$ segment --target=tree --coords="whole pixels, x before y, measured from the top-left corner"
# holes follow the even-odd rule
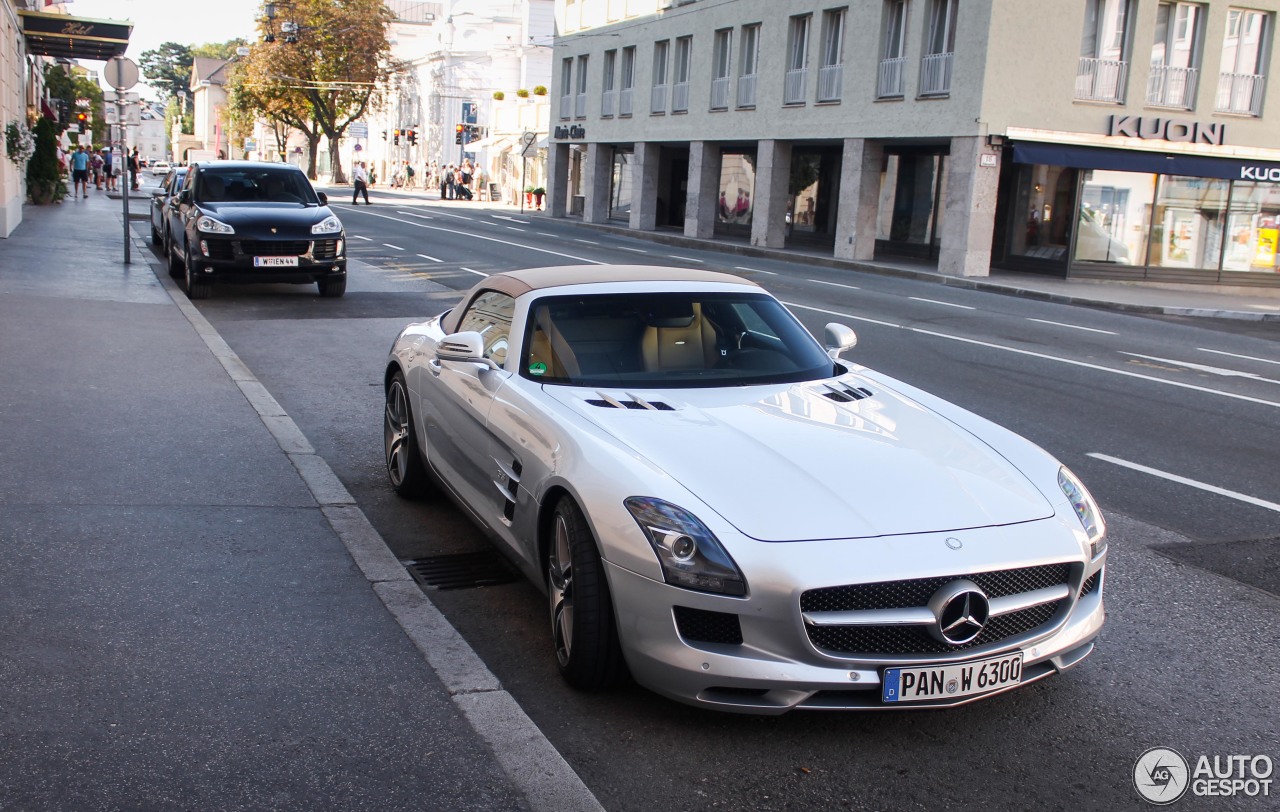
[[[146,51],[141,55],[139,66],[144,77],[166,98],[187,90],[191,81],[191,73],[194,56],[190,47],[175,42],[164,42],[158,49]]]
[[[102,113],[103,93],[97,83],[89,79],[85,70],[77,67],[70,68],[70,73],[60,64],[52,63],[46,65],[44,71],[45,85],[52,99],[59,100],[64,103],[69,114],[69,120],[63,123],[62,129],[66,129],[68,125],[75,125],[77,112],[84,112],[89,116],[85,127],[95,134],[105,133],[104,117]],[[88,108],[76,104],[80,100],[88,100]]]
[[[66,195],[65,185],[62,181],[62,168],[58,159],[57,142],[59,132],[56,123],[50,119],[42,116],[37,120],[34,128],[35,150],[26,167],[27,189],[33,203],[43,205],[60,200]]]
[[[274,131],[280,149],[285,151],[289,129],[296,129],[306,136],[308,143],[308,177],[316,179],[316,163],[318,144],[322,133],[313,116],[310,101],[301,88],[294,87],[277,79],[283,53],[277,49],[259,46],[254,48],[249,56],[236,63],[227,86],[230,116],[239,129],[250,130],[254,121],[260,118],[265,119]]]
[[[224,60],[228,60],[237,55],[237,50],[249,44],[242,38],[236,38],[223,43],[208,43],[190,47],[191,57],[204,57]]]
[[[257,45],[246,60],[237,65],[236,73],[249,73],[253,64],[253,76],[242,84],[250,93],[242,100],[268,118],[276,118],[306,132],[313,147],[309,175],[315,180],[315,149],[320,132],[328,138],[334,183],[345,183],[339,152],[340,141],[350,124],[382,104],[381,88],[388,86],[399,67],[391,57],[388,27],[395,17],[382,0],[297,0],[289,8],[289,21],[300,26],[296,37],[277,37],[275,42]],[[261,20],[259,29],[266,35],[271,21]],[[306,116],[295,103],[300,97],[305,102]]]

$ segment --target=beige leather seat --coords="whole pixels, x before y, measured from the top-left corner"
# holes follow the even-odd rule
[[[718,359],[715,330],[712,324],[703,317],[700,304],[694,302],[692,316],[656,319],[647,326],[642,338],[642,352],[646,371],[709,369],[714,367]]]
[[[550,316],[549,307],[543,306],[535,310],[535,323],[528,356],[528,365],[543,364],[546,368],[545,377],[560,379],[578,377],[579,369],[572,350],[558,330]]]

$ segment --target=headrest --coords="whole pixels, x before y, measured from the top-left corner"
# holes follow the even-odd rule
[[[692,325],[697,315],[692,303],[685,301],[657,303],[651,307],[646,315],[645,322],[647,326],[657,328],[686,328]]]

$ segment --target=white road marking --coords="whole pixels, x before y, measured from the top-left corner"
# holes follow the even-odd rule
[[[642,249],[633,248],[622,246],[617,246],[618,249],[637,253],[646,254],[649,252]]]
[[[590,264],[608,264],[602,261],[590,259],[529,245],[525,243],[515,243],[494,237],[475,234],[470,236],[471,239],[493,242],[528,251],[544,253]],[[404,220],[388,215],[374,213],[366,211],[366,215],[398,222],[427,230],[433,230],[451,234],[457,234],[453,229]]]
[[[423,254],[416,254],[420,257],[434,262],[440,263],[444,261],[443,260]]]
[[[1193,370],[1226,377],[1236,377],[1280,385],[1280,381],[1265,378],[1254,373],[1243,372],[1229,369],[1214,367],[1135,353],[1123,352],[1121,354],[1174,365]]]
[[[976,310],[976,308],[974,307],[942,301],[918,297],[907,297],[912,300],[962,309],[971,310]]]
[[[1271,407],[1280,408],[1280,402],[1271,401],[1176,381],[1168,380],[1127,370],[1116,369],[1086,362],[1063,358],[1042,353],[973,339],[950,335],[920,328],[910,327],[857,316],[851,314],[789,302],[783,302],[789,307],[794,307],[879,325],[907,330],[925,335],[989,348],[1066,364],[1150,382],[1234,399]]]
[[[450,213],[441,211],[437,211],[437,214],[444,216],[452,217],[465,220],[471,221],[475,219],[475,218]]]
[[[583,239],[575,238],[574,242],[577,242],[592,245],[599,245],[600,243],[593,241]]]
[[[1035,322],[1079,330],[1110,335],[1116,335],[1116,333],[1110,331],[1076,325],[1041,319],[1028,317],[1028,320]]]
[[[1159,470],[1103,454],[1090,452],[1086,456],[1177,483],[1227,497],[1273,511],[1280,512],[1280,504],[1260,499]]]
[[[432,217],[425,215],[412,212],[402,211],[397,210],[396,213],[419,218],[425,220],[429,220],[433,219]]]
[[[504,215],[490,215],[495,218],[508,221],[518,223],[522,225],[528,225],[530,221],[525,221],[512,217]]]
[[[372,241],[372,238],[360,235],[349,235],[350,237],[366,241]]]
[[[505,226],[506,229],[522,232],[528,231],[525,229],[513,226]]]
[[[704,264],[705,261],[703,260],[691,258],[675,255],[668,255],[670,258],[678,260],[692,262],[700,264]]]
[[[547,237],[556,238],[560,238],[560,235],[552,233],[546,232],[536,232],[538,235]]]
[[[489,274],[464,267],[460,267],[460,270],[464,271],[484,277],[487,277]]]
[[[860,290],[860,287],[845,284],[813,279],[809,279],[808,281],[813,283],[831,286],[853,290]]]
[[[769,275],[779,275],[775,272],[772,272],[763,270],[740,266],[735,266],[735,270],[766,274]]]
[[[402,247],[387,243],[383,243],[384,246],[391,248],[395,250],[404,250]]]
[[[1261,358],[1215,350],[1203,348],[1197,348],[1199,351],[1237,358],[1265,363],[1280,365],[1280,360]]]

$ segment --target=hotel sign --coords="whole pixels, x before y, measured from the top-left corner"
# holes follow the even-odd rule
[[[1196,144],[1224,145],[1226,141],[1226,124],[1221,122],[1209,124],[1187,119],[1153,116],[1110,115],[1108,119],[1108,135],[1175,142],[1184,142]]]

